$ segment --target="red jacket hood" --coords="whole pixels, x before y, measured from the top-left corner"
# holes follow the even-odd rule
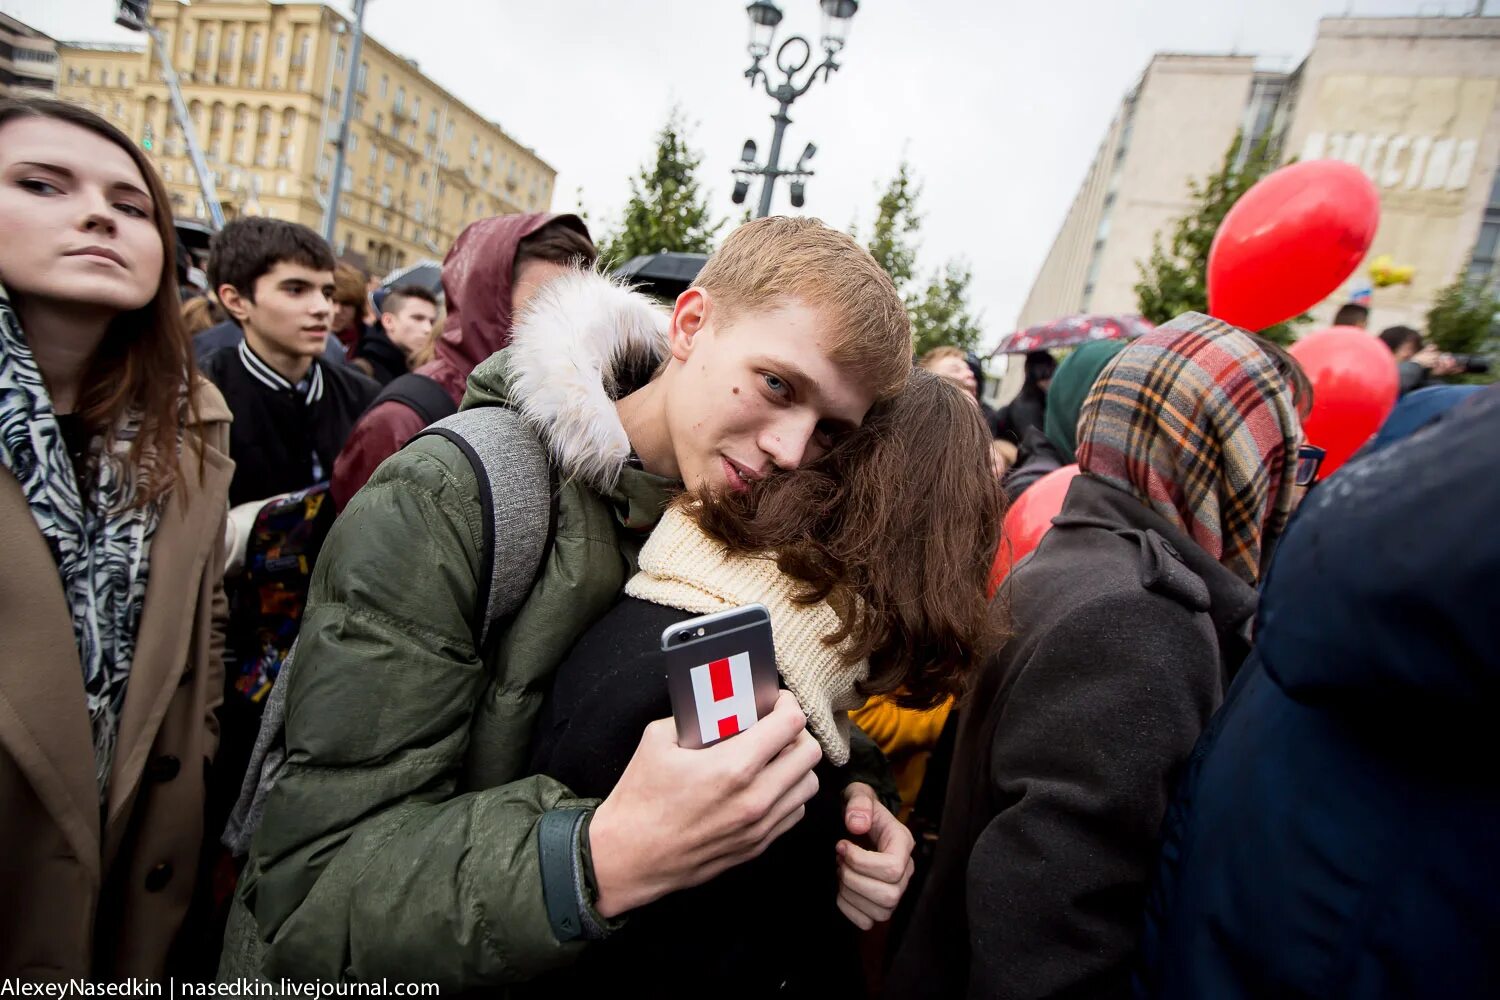
[[[446,315],[443,332],[435,346],[435,358],[419,370],[442,383],[457,402],[461,398],[465,381],[475,366],[509,344],[512,335],[511,296],[516,250],[520,241],[556,220],[587,234],[587,228],[579,216],[568,214],[532,213],[491,217],[474,222],[461,233],[443,261],[442,276]]]

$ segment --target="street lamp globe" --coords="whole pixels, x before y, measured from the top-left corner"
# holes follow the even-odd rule
[[[782,12],[771,0],[756,0],[747,6],[746,10],[750,20],[750,32],[748,50],[753,60],[759,60],[769,54],[776,30],[783,16]]]
[[[847,40],[851,21],[858,9],[858,0],[820,0],[820,6],[823,12],[822,45],[828,53],[833,54],[841,51]]]

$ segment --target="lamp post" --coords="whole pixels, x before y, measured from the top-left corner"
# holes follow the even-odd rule
[[[196,131],[182,96],[178,77],[172,62],[173,55],[160,30],[149,22],[149,4],[144,0],[119,0],[115,23],[125,28],[146,33],[154,45],[175,117],[184,139],[210,219],[211,227],[216,231],[223,228],[225,220],[213,176],[207,165],[197,140]]]
[[[824,16],[820,42],[826,57],[799,83],[796,77],[806,68],[812,57],[812,46],[799,34],[788,38],[776,49],[775,64],[785,79],[774,87],[761,62],[770,54],[776,30],[784,14],[772,0],[756,0],[746,7],[750,22],[749,53],[753,61],[745,73],[753,89],[758,79],[767,94],[778,102],[770,151],[764,165],[755,162],[757,147],[753,140],[747,140],[742,150],[741,163],[732,170],[737,180],[731,197],[735,204],[744,203],[753,177],[761,176],[762,186],[756,218],[769,216],[776,179],[784,176],[790,178],[790,196],[793,207],[801,208],[805,201],[805,181],[813,172],[807,167],[816,152],[815,144],[808,143],[794,168],[784,171],[780,166],[780,155],[786,126],[791,123],[788,113],[790,106],[809,89],[821,73],[825,82],[838,67],[837,57],[846,43],[851,19],[858,10],[858,0],[818,0]]]
[[[330,185],[329,201],[323,221],[325,239],[331,246],[335,245],[335,232],[340,209],[340,202],[343,190],[343,178],[351,120],[356,106],[359,66],[362,53],[363,37],[363,26],[366,0],[354,0],[354,19],[347,85],[336,144],[336,153]]]

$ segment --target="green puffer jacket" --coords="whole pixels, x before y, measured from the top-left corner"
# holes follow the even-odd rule
[[[608,366],[637,362],[664,349],[664,318],[649,302],[592,275],[574,275],[545,287],[508,349],[475,369],[462,408],[505,405],[518,409],[548,448],[561,482],[555,533],[538,580],[512,620],[479,651],[473,641],[484,519],[474,472],[455,444],[437,437],[422,437],[385,462],[339,517],[318,561],[287,696],[287,767],[270,794],[240,889],[269,948],[264,973],[270,977],[436,982],[446,991],[521,982],[574,959],[584,945],[555,939],[542,895],[536,825],[546,810],[593,805],[546,776],[522,777],[533,727],[550,676],[576,639],[617,600],[643,542],[677,485],[629,464],[629,444],[604,386],[615,384]]]

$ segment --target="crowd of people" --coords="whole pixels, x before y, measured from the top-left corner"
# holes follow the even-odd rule
[[[574,215],[510,215],[474,222],[445,256],[440,288],[374,282],[302,225],[266,218],[233,219],[212,239],[205,295],[184,295],[166,190],[139,148],[98,116],[63,103],[0,102],[0,631],[0,975],[25,979],[416,982],[524,996],[685,988],[734,995],[935,997],[1482,996],[1500,979],[1500,788],[1484,748],[1500,677],[1491,628],[1498,615],[1499,390],[1425,385],[1456,369],[1401,327],[1382,334],[1409,392],[1365,450],[1330,476],[1303,430],[1316,390],[1292,355],[1249,331],[1191,312],[1142,337],[1026,356],[1021,393],[999,410],[980,402],[981,373],[953,347],[913,359],[907,310],[885,272],[852,238],[810,219],[764,218],[738,227],[674,301],[656,301],[603,274],[585,223]],[[775,707],[742,733],[699,750],[678,745],[657,637],[685,618],[754,603],[768,609],[781,688]],[[999,579],[1005,508],[1050,472],[1079,467],[1041,544]]]

